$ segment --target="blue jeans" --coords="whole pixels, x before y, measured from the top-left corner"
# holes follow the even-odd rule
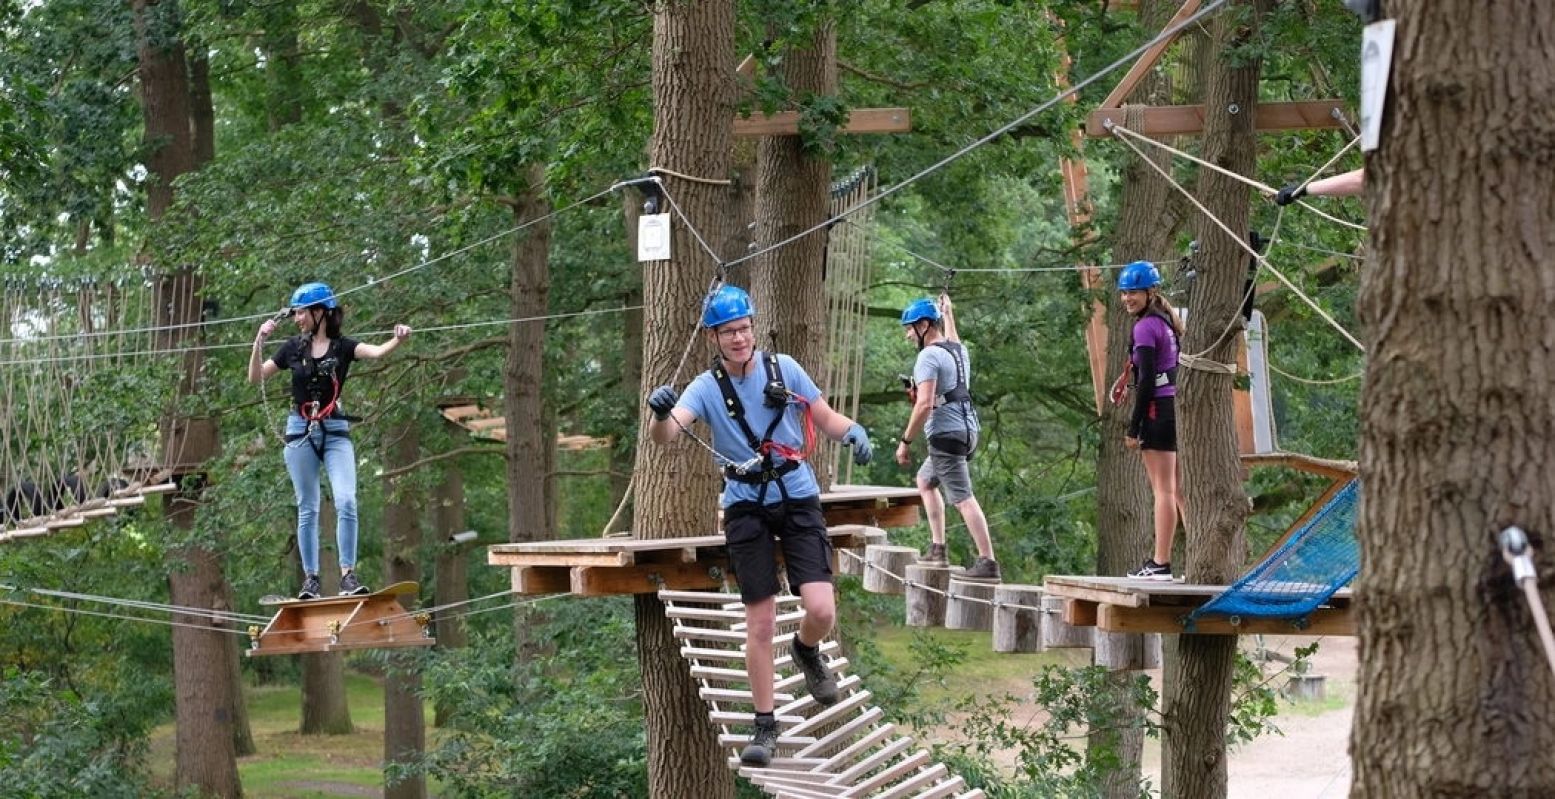
[[[339,564],[343,570],[355,566],[358,535],[358,513],[356,497],[357,476],[353,442],[346,436],[350,426],[346,420],[329,419],[322,422],[325,430],[314,429],[308,436],[288,443],[284,449],[284,458],[295,492],[298,507],[297,520],[298,544],[304,571],[308,574],[318,574],[319,548],[318,519],[320,504],[320,466],[327,474],[336,509]],[[285,430],[287,438],[307,431],[307,424],[300,415],[292,414],[287,419]],[[323,458],[317,453],[321,438],[323,442]]]

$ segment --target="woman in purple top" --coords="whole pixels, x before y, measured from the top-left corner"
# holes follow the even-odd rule
[[[1173,537],[1182,503],[1177,474],[1175,407],[1178,340],[1183,328],[1175,310],[1160,292],[1161,275],[1151,263],[1139,260],[1123,268],[1118,283],[1122,305],[1136,319],[1132,331],[1131,366],[1134,377],[1135,398],[1124,445],[1140,450],[1154,498],[1154,553],[1129,577],[1168,581],[1172,579],[1170,560]],[[1113,403],[1122,400],[1124,375],[1113,387]]]

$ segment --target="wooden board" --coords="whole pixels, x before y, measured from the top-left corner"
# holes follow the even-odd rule
[[[895,133],[911,131],[911,114],[908,108],[863,108],[852,110],[842,132],[846,134]],[[750,117],[736,118],[733,122],[735,137],[779,136],[793,136],[799,133],[799,113],[795,111],[784,111],[768,115],[754,114]]]
[[[1244,454],[1240,456],[1243,463],[1249,466],[1283,466],[1327,477],[1336,480],[1347,480],[1358,475],[1358,462],[1350,460],[1325,459],[1299,453],[1273,452],[1257,454]]]
[[[322,596],[311,599],[303,599],[269,594],[258,601],[261,606],[279,606],[305,603],[310,604],[336,604],[357,602],[366,597],[414,595],[419,591],[418,583],[411,581],[402,581],[391,584],[371,593],[346,596]]]
[[[1257,105],[1254,123],[1259,132],[1288,130],[1337,129],[1342,127],[1339,114],[1343,113],[1346,104],[1340,100],[1303,101],[1261,103]],[[1202,132],[1207,111],[1203,105],[1141,107],[1143,121],[1138,128],[1132,128],[1134,132],[1148,136],[1195,135]],[[1106,138],[1112,135],[1105,123],[1109,120],[1116,124],[1123,124],[1123,112],[1116,108],[1099,108],[1087,116],[1086,135],[1093,138]]]
[[[1291,620],[1243,618],[1235,625],[1224,615],[1195,619],[1194,634],[1217,635],[1260,634],[1285,635],[1340,635],[1351,636],[1357,634],[1351,607],[1337,608],[1320,608],[1308,617],[1303,625]],[[1188,608],[1166,606],[1129,608],[1113,605],[1099,605],[1097,609],[1096,627],[1107,632],[1132,633],[1185,633],[1183,622]]]
[[[1196,607],[1225,590],[1226,586],[1143,580],[1120,577],[1110,577],[1075,575],[1049,575],[1044,582],[1044,593],[1051,595],[1122,607],[1142,607],[1164,605],[1176,608]],[[1348,605],[1353,598],[1353,589],[1342,588],[1331,597],[1330,604],[1336,606]]]
[[[251,626],[249,656],[339,651],[349,649],[429,646],[436,642],[427,634],[427,615],[406,612],[398,597],[417,593],[417,584],[401,581],[371,594],[346,597],[332,597],[309,600],[281,600],[275,616],[263,630]]]

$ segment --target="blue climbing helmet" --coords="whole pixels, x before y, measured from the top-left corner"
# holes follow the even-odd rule
[[[1135,261],[1125,266],[1118,277],[1118,291],[1125,291],[1145,290],[1160,285],[1161,281],[1160,273],[1154,265],[1147,261]]]
[[[339,306],[334,292],[327,284],[320,282],[310,282],[297,287],[292,294],[289,305],[292,309],[322,306],[327,309],[334,309]]]
[[[755,311],[750,296],[744,289],[730,285],[723,285],[705,300],[702,316],[702,326],[711,330],[732,321],[755,316]]]
[[[901,325],[906,326],[921,320],[928,320],[935,323],[941,319],[941,314],[934,300],[927,298],[921,298],[911,302],[904,308],[901,318]]]

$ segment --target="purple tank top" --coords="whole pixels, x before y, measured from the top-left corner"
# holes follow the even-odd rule
[[[1137,349],[1141,347],[1154,347],[1156,355],[1156,376],[1137,376],[1140,381],[1154,378],[1153,396],[1176,396],[1176,385],[1166,380],[1166,373],[1178,366],[1178,345],[1176,336],[1170,324],[1159,315],[1147,314],[1134,323],[1132,335],[1131,359],[1137,375],[1139,367]]]

